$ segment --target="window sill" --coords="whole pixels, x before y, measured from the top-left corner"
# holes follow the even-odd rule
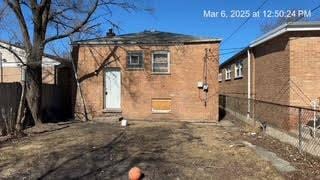
[[[238,77],[233,78],[235,79],[242,79],[244,77],[242,76],[238,76]]]
[[[231,81],[231,79],[225,79],[225,81]]]
[[[170,111],[152,111],[152,114],[170,114],[172,112]]]
[[[127,68],[126,71],[144,71],[146,69],[142,68]]]
[[[122,110],[117,108],[106,108],[108,109],[103,109],[102,113],[103,112],[104,113],[122,113]]]
[[[171,75],[171,73],[157,73],[153,72],[150,74],[155,75]]]

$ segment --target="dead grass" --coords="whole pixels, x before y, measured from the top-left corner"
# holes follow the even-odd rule
[[[143,171],[146,179],[283,179],[282,175],[277,172],[269,163],[260,159],[251,149],[241,146],[230,146],[235,144],[240,132],[239,128],[230,123],[214,124],[199,124],[156,122],[132,122],[128,128],[122,128],[117,124],[97,122],[71,124],[64,128],[53,132],[49,131],[38,134],[34,134],[16,143],[8,143],[1,146],[0,153],[0,179],[12,178],[45,179],[68,179],[72,178],[83,179],[127,179],[127,173],[132,166],[139,166]]]

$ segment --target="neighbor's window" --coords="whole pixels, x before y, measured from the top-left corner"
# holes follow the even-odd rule
[[[230,80],[231,78],[231,66],[229,66],[225,68],[225,78],[226,80]]]
[[[129,52],[127,56],[127,68],[130,69],[142,69],[144,66],[143,53],[141,52]]]
[[[218,81],[221,82],[222,80],[222,73],[219,73],[218,76]]]
[[[238,61],[235,65],[235,78],[243,77],[243,65],[241,61],[239,63]]]
[[[155,73],[170,73],[170,61],[169,52],[161,51],[159,52],[154,52],[152,56],[152,72]]]
[[[171,99],[169,98],[156,98],[152,99],[152,112],[155,113],[169,113],[171,110]]]

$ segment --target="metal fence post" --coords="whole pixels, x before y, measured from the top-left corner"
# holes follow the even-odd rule
[[[252,102],[253,100],[252,107],[252,116],[254,123],[254,128],[256,128],[256,123],[255,112],[255,108],[256,102],[253,98]]]
[[[299,117],[298,121],[299,125],[298,123],[299,127],[298,125],[299,129],[299,152],[302,153],[302,133],[301,118],[301,113],[302,109],[300,107],[299,110]]]

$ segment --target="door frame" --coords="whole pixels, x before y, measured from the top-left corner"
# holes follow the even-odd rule
[[[122,72],[120,67],[105,67],[103,71],[103,104],[102,102],[103,106],[103,111],[106,112],[122,112]],[[120,108],[115,109],[109,108],[107,108],[106,99],[107,94],[106,93],[106,72],[109,71],[119,71],[120,73]]]

